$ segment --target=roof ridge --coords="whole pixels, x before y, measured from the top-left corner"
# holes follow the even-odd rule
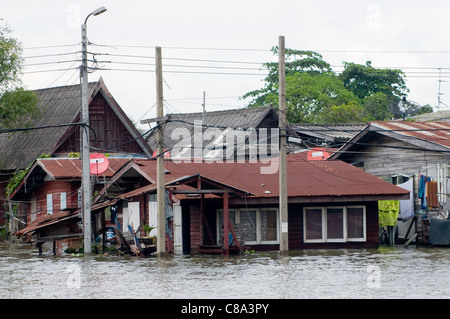
[[[80,84],[74,84],[70,85],[65,85],[50,87],[30,90],[35,92],[39,91],[43,91],[57,89],[73,87],[78,87],[82,85]],[[98,84],[100,80],[96,81],[93,81],[88,83],[89,86]]]
[[[272,106],[254,107],[248,107],[250,106],[242,108],[236,109],[223,110],[209,111],[204,112],[205,114],[209,115],[223,113],[221,114],[228,113],[243,112],[252,110],[259,110],[263,109],[264,110],[268,110],[273,108]],[[189,112],[191,113],[168,113],[167,116],[177,116],[196,115],[202,115],[203,113],[203,112]]]

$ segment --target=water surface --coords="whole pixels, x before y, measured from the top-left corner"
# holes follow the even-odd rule
[[[67,255],[53,256],[48,252],[40,256],[33,246],[4,243],[0,245],[0,298],[170,298],[204,299],[223,298],[291,299],[296,298],[384,298],[388,299],[399,298],[448,298],[450,294],[450,248],[414,247],[381,247],[377,249],[366,249],[308,250],[293,252],[283,257],[277,252],[246,254],[238,256],[194,255],[178,255],[161,258],[141,258],[132,256],[96,255],[85,257]]]

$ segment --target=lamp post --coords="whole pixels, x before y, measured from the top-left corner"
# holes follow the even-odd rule
[[[92,15],[96,16],[106,11],[106,7],[100,7],[88,15],[81,27],[81,33],[82,39],[81,43],[82,47],[82,63],[80,72],[81,82],[81,120],[82,126],[80,126],[81,138],[82,179],[82,211],[83,223],[84,245],[84,253],[89,255],[92,251],[91,242],[92,233],[91,224],[91,197],[90,174],[90,157],[89,136],[89,132],[88,128],[89,124],[88,87],[88,77],[87,54],[87,28],[86,26],[88,18]]]

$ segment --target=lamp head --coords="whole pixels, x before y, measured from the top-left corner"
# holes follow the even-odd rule
[[[96,10],[91,13],[95,16],[96,16],[101,14],[105,12],[106,11],[108,10],[103,6],[96,9]]]

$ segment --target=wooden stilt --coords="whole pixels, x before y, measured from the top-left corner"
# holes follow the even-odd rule
[[[223,224],[223,229],[224,251],[227,256],[229,253],[229,197],[228,193],[224,193],[223,200],[223,219],[224,217]]]

